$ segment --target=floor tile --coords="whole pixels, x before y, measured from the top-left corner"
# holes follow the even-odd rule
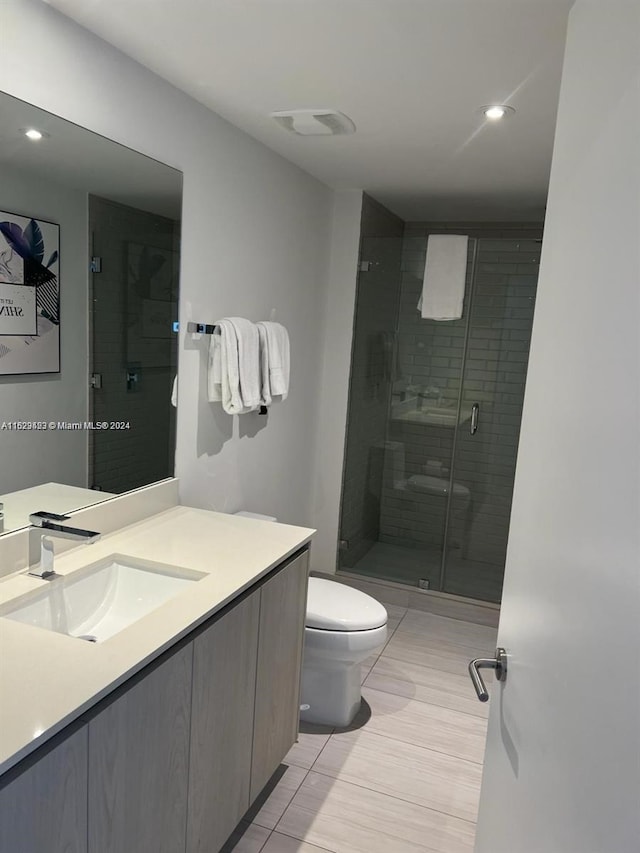
[[[468,674],[456,674],[439,669],[398,661],[388,657],[380,657],[369,671],[364,684],[369,688],[460,711],[484,718],[488,716],[489,703],[479,703]]]
[[[264,802],[260,799],[260,810],[251,809],[250,813],[252,822],[257,825],[271,829],[275,828],[277,823],[307,774],[307,769],[294,765],[287,766]]]
[[[260,853],[263,849],[263,847],[270,835],[270,830],[253,824],[241,823],[231,837],[220,851],[220,853]]]
[[[476,820],[482,769],[480,764],[376,734],[365,728],[332,736],[313,767],[314,771],[430,808],[470,821]]]
[[[497,638],[497,628],[472,623],[411,609],[406,612],[399,629],[404,633],[416,633],[466,646],[484,648],[495,649]]]
[[[492,606],[486,602],[480,601],[476,603],[454,596],[448,597],[429,594],[414,590],[409,595],[408,606],[412,609],[420,611],[426,611],[443,616],[472,623],[490,626],[497,628],[499,621],[500,609],[496,606]]]
[[[379,658],[381,652],[376,652],[361,663],[360,667],[361,671],[361,684],[363,683],[369,674],[376,662]]]
[[[428,638],[423,635],[403,632],[400,626],[382,652],[382,657],[391,658],[405,662],[442,670],[463,676],[467,675],[469,662],[471,658],[493,656],[496,648],[474,648],[435,638]]]
[[[301,722],[298,740],[293,746],[283,760],[283,764],[296,766],[308,769],[312,766],[318,755],[327,742],[334,728],[330,727]]]
[[[312,771],[296,794],[278,826],[279,831],[339,853],[415,853],[422,851],[437,851],[441,853],[472,853],[475,830],[473,823],[349,783],[323,776]]]
[[[371,716],[366,725],[366,731],[478,763],[483,763],[486,735],[486,721],[482,718],[440,706],[425,703],[365,687],[361,693],[371,709]],[[338,738],[345,737],[342,732],[331,737]]]
[[[270,836],[268,841],[261,853],[335,853],[335,851],[327,851],[327,848],[322,848],[305,842],[295,838],[275,832]]]
[[[384,605],[390,619],[398,619],[402,618],[406,614],[407,607],[394,604],[386,604]]]

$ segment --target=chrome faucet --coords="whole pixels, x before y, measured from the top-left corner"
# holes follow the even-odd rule
[[[100,533],[93,531],[64,525],[58,522],[68,520],[70,516],[40,511],[29,515],[29,519],[32,526],[30,542],[36,532],[39,538],[40,556],[38,565],[29,569],[29,575],[45,579],[50,579],[55,576],[54,565],[54,546],[53,537],[73,540],[90,544],[100,538]]]

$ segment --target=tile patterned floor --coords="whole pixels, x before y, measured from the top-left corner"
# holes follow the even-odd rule
[[[389,614],[389,638],[381,654],[369,658],[362,666],[364,704],[358,718],[348,730],[306,726],[284,763],[269,795],[254,808],[223,853],[449,853],[472,853],[486,733],[487,706],[476,701],[466,670],[469,659],[494,653],[497,629],[386,604]]]

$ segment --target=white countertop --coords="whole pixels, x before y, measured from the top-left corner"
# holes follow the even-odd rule
[[[102,643],[94,644],[0,617],[0,774],[7,770],[78,717],[117,687],[310,540],[314,530],[184,507],[175,507],[108,535],[89,546],[82,545],[56,558],[56,574],[64,575],[116,553],[203,572],[207,575],[160,607]],[[50,582],[19,573],[0,580],[0,604]]]

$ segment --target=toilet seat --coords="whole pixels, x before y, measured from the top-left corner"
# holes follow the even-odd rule
[[[324,629],[317,629],[306,627],[305,632],[305,652],[307,659],[311,656],[315,657],[316,653],[333,658],[335,660],[351,660],[363,653],[369,654],[386,641],[387,635],[386,624],[373,629],[360,631],[331,631]]]
[[[358,590],[335,581],[312,577],[309,579],[306,621],[306,628],[327,632],[338,632],[343,633],[360,632],[365,633],[387,626],[387,611],[380,603],[370,596]]]

